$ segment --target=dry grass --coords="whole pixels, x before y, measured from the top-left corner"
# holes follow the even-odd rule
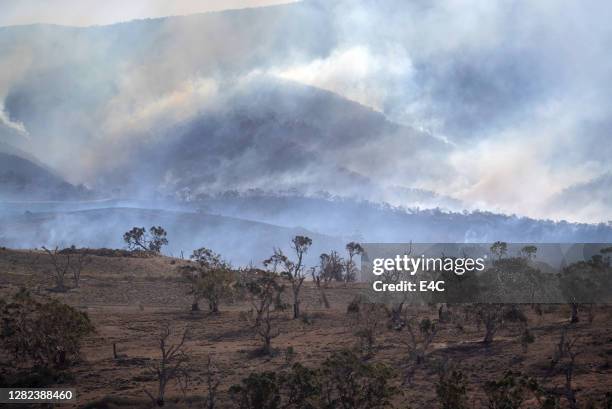
[[[145,258],[92,256],[92,261],[84,270],[80,287],[63,294],[52,293],[64,301],[87,311],[97,329],[97,334],[88,338],[83,349],[83,361],[73,369],[81,404],[99,401],[94,407],[139,407],[148,403],[142,388],[154,389],[154,380],[145,369],[147,362],[157,356],[156,336],[164,323],[168,322],[177,328],[189,327],[192,331],[186,348],[192,358],[189,364],[193,375],[189,394],[195,397],[205,395],[206,357],[211,354],[221,374],[220,396],[225,396],[229,387],[254,371],[287,369],[286,349],[291,346],[295,352],[294,360],[309,365],[316,365],[337,349],[355,347],[357,340],[345,309],[356,292],[339,284],[327,290],[332,309],[325,309],[320,303],[317,290],[307,282],[303,294],[303,310],[313,318],[310,323],[290,319],[290,310],[280,324],[281,335],[272,342],[279,353],[271,357],[254,357],[251,352],[260,346],[240,314],[250,308],[247,302],[221,305],[221,314],[190,313],[190,299],[176,269],[184,261],[163,257]],[[474,322],[462,323],[463,329],[452,323],[445,324],[434,341],[426,364],[416,370],[412,385],[400,387],[404,395],[397,397],[398,407],[404,407],[407,401],[413,409],[435,407],[436,364],[446,360],[453,360],[468,376],[470,400],[481,408],[482,386],[485,381],[499,378],[508,369],[519,370],[536,377],[549,389],[563,386],[563,373],[549,370],[554,347],[568,314],[564,306],[550,307],[543,317],[538,317],[526,306],[531,329],[537,340],[523,354],[518,338],[521,328],[510,325],[498,332],[493,345],[487,348],[480,343],[484,330]],[[602,398],[605,392],[612,390],[612,331],[611,308],[600,307],[593,325],[585,319],[571,330],[573,336],[578,336],[581,347],[575,381],[579,398]],[[8,294],[23,284],[43,294],[53,281],[44,272],[50,268],[49,259],[42,252],[0,250],[0,294]],[[378,336],[373,361],[385,362],[393,366],[400,375],[405,371],[405,348],[401,339],[407,333],[388,330],[384,329]],[[436,318],[436,310],[425,307],[415,308],[412,314]],[[120,359],[113,359],[112,343],[117,343]],[[168,397],[180,397],[179,389],[171,389]]]

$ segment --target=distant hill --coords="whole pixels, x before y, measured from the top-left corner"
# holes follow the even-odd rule
[[[427,164],[432,156],[447,148],[443,142],[415,129],[391,122],[381,113],[327,91],[290,82],[260,78],[237,89],[228,90],[215,108],[201,111],[193,118],[177,124],[164,124],[159,126],[152,137],[137,134],[133,136],[134,141],[146,140],[147,144],[139,144],[131,150],[130,160],[100,171],[107,190],[117,187],[132,192],[158,191],[164,194],[193,194],[252,189],[274,190],[293,189],[303,194],[312,194],[322,191],[409,206],[442,207],[457,210],[463,208],[460,201],[425,190],[410,189],[408,178],[406,186],[386,186],[374,165],[377,160],[386,161],[384,153],[375,150],[376,141],[384,139],[406,154],[406,162],[397,169],[404,174],[416,173],[418,168]],[[362,154],[347,155],[362,150]],[[370,151],[362,148],[373,145]]]
[[[541,220],[481,211],[469,212],[450,212],[437,209],[405,209],[367,201],[338,197],[334,198],[308,197],[288,194],[276,195],[262,192],[247,194],[229,192],[222,195],[202,196],[191,202],[191,206],[200,206],[203,211],[286,226],[299,225],[311,230],[326,234],[364,242],[406,243],[410,241],[419,242],[493,242],[499,240],[510,242],[568,243],[575,242],[612,242],[612,226],[604,224],[586,224]]]
[[[551,198],[549,205],[549,209],[551,213],[558,212],[569,211],[579,213],[582,218],[586,220],[596,220],[607,209],[612,208],[612,172],[608,172],[586,182],[570,186]],[[609,214],[608,222],[612,222],[612,214]]]
[[[23,72],[5,93],[4,109],[15,122],[23,123],[29,134],[28,149],[64,174],[86,168],[89,179],[86,183],[108,193],[121,191],[123,196],[150,196],[153,192],[174,193],[186,190],[201,192],[251,188],[276,189],[294,188],[305,194],[325,190],[337,194],[377,198],[398,204],[461,209],[458,201],[425,191],[410,191],[419,169],[430,168],[433,157],[446,149],[444,143],[420,131],[391,122],[381,113],[326,91],[281,80],[270,71],[289,62],[296,64],[326,57],[335,47],[334,20],[324,2],[310,1],[287,5],[128,22],[100,27],[79,28],[44,25],[0,28],[0,52],[10,64]],[[390,193],[383,173],[377,175],[375,161],[386,161],[382,141],[406,156],[397,173],[408,176]],[[224,33],[232,33],[231,46],[222,45]]]
[[[0,200],[63,200],[88,197],[89,193],[85,188],[71,185],[44,165],[35,162],[31,159],[17,155],[18,151],[9,149],[5,147],[4,151],[0,150]]]

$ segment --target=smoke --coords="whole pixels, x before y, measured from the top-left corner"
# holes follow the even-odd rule
[[[437,193],[470,209],[482,208],[507,213],[595,222],[609,219],[610,204],[602,199],[588,205],[579,200],[569,200],[572,206],[559,206],[557,197],[580,194],[569,186],[603,180],[592,187],[609,191],[610,154],[609,133],[612,99],[604,86],[612,80],[610,5],[602,0],[589,0],[580,4],[550,0],[501,3],[480,0],[427,2],[417,0],[380,2],[366,0],[333,2],[308,1],[296,4],[83,29],[27,27],[0,30],[0,51],[12,50],[18,43],[30,57],[0,65],[0,123],[14,132],[30,133],[32,152],[53,166],[72,182],[84,182],[95,187],[119,186],[133,193],[190,189],[194,192],[257,188],[298,189],[306,194],[322,190],[403,204],[402,189],[416,188]],[[334,94],[298,87],[294,83],[330,91]]]
[[[12,49],[7,51],[0,60],[0,136],[2,133],[2,127],[6,128],[14,133],[26,138],[28,137],[28,132],[23,122],[11,119],[10,114],[6,111],[4,101],[10,90],[11,86],[23,76],[29,65],[31,60],[28,50],[16,46]]]

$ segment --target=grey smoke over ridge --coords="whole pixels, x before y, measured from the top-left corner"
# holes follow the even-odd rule
[[[566,190],[569,186],[594,181],[610,171],[612,98],[604,85],[612,81],[612,34],[609,24],[612,6],[602,0],[577,3],[552,1],[499,3],[475,0],[463,2],[375,1],[306,2],[283,6],[135,22],[92,28],[37,26],[0,29],[1,55],[26,54],[24,66],[0,91],[4,96],[5,127],[0,127],[0,136],[15,132],[16,123],[27,129],[31,140],[20,144],[57,169],[71,182],[99,186],[111,185],[133,175],[142,182],[142,189],[205,189],[262,187],[297,188],[309,193],[320,189],[339,194],[361,194],[399,204],[392,187],[425,189],[458,199],[467,209],[482,208],[503,212],[595,222],[610,220],[611,206],[597,193],[589,207],[581,200],[569,200],[569,205],[555,207],[556,196],[565,191],[569,195],[585,195],[584,191]],[[304,90],[290,81],[324,89],[375,110],[337,101],[336,96]],[[0,79],[16,65],[0,64]],[[594,187],[609,192],[609,178]],[[241,137],[241,123],[253,122]]]

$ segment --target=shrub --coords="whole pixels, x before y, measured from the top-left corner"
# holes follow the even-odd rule
[[[504,309],[503,318],[504,320],[509,322],[525,324],[528,320],[526,316],[522,310],[518,306],[513,304],[508,307]]]
[[[58,369],[65,368],[78,359],[82,339],[87,335],[94,332],[94,328],[86,314],[56,300],[41,302],[34,299],[26,292],[21,292],[10,302],[4,304],[0,313],[2,324],[0,331],[0,338],[6,350],[12,357],[15,364],[22,362],[28,362],[37,367]]]
[[[281,400],[279,382],[275,372],[264,372],[259,374],[253,373],[246,378],[242,380],[241,384],[232,386],[229,391],[232,397],[240,409],[276,409],[280,407]]]
[[[433,341],[439,329],[438,324],[428,318],[424,318],[417,324],[416,320],[406,320],[406,325],[409,335],[409,339],[405,342],[408,347],[409,351],[410,360],[418,364],[424,363],[427,352],[430,345]]]
[[[529,344],[531,344],[535,342],[535,337],[531,331],[530,332],[529,328],[525,327],[524,331],[522,332],[520,340],[522,349],[525,354],[528,350]]]
[[[508,371],[503,378],[497,381],[490,381],[485,384],[484,388],[489,400],[488,408],[493,409],[519,409],[523,403],[528,398],[528,394],[534,394],[539,391],[539,387],[536,381],[518,372]]]
[[[376,340],[381,330],[385,313],[384,306],[379,304],[371,303],[362,304],[358,314],[354,314],[354,322],[352,325],[354,330],[354,334],[358,339],[358,347],[363,356],[367,358],[373,356],[376,346]]]
[[[467,382],[462,372],[458,370],[453,370],[451,371],[440,371],[439,380],[436,386],[436,392],[441,409],[468,409],[467,396]]]
[[[311,409],[320,408],[320,399],[321,387],[319,375],[317,371],[308,368],[298,363],[293,365],[291,372],[282,374],[282,390],[286,407],[305,409]]]
[[[367,298],[363,295],[362,294],[358,294],[357,296],[356,294],[347,307],[347,314],[356,314],[360,312],[360,309],[362,305],[368,302]]]
[[[342,351],[332,354],[322,365],[320,369],[321,377],[321,396],[324,408],[334,408],[377,409],[390,407],[390,397],[397,391],[388,382],[395,376],[391,368],[383,364],[362,362],[354,353],[347,351]]]

